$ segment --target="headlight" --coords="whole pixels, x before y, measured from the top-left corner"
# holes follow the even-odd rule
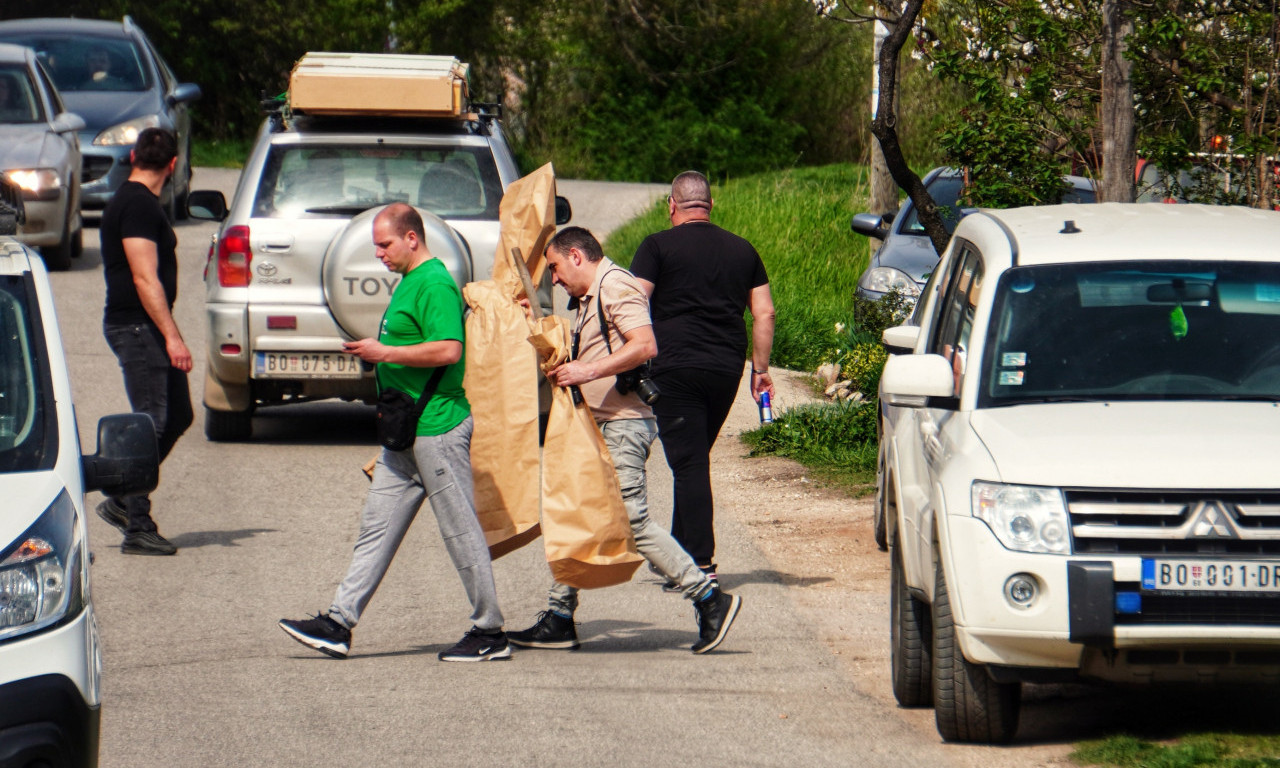
[[[80,585],[82,563],[78,552],[79,540],[74,507],[65,490],[27,532],[3,551],[4,555],[0,560],[0,640],[36,631],[58,622],[73,609],[77,610],[83,604],[84,592]]]
[[[865,271],[859,281],[860,286],[865,290],[878,293],[887,293],[895,288],[901,296],[914,298],[920,294],[920,288],[911,276],[904,272],[895,268],[879,266],[871,268]]]
[[[93,145],[112,146],[119,146],[123,145],[132,146],[136,143],[139,133],[146,128],[159,127],[160,120],[158,115],[149,115],[115,125],[102,131],[93,141]]]
[[[1007,549],[1024,552],[1066,554],[1070,549],[1069,523],[1061,490],[1054,488],[1010,485],[976,482],[972,486],[972,511],[974,516],[984,521]]]
[[[56,199],[62,186],[63,181],[55,169],[21,169],[7,171],[6,175],[22,189],[24,200],[39,200]]]

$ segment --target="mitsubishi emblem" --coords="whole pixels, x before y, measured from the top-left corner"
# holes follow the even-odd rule
[[[1198,507],[1191,530],[1191,538],[1208,538],[1237,539],[1238,534],[1231,519],[1221,507],[1218,502],[1203,502]]]

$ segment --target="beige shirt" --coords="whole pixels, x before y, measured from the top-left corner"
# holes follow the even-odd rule
[[[600,297],[613,351],[620,349],[625,342],[623,335],[636,329],[652,324],[647,296],[630,272],[604,258],[598,263],[594,281],[587,294],[579,298],[579,307],[571,329],[580,334],[577,359],[587,362],[603,358],[610,353],[601,332],[596,296]],[[585,400],[597,421],[607,421],[620,419],[653,418],[652,410],[633,392],[623,395],[617,392],[615,376],[608,376],[579,386]]]

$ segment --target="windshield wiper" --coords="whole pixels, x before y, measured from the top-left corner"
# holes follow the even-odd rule
[[[991,403],[991,407],[1001,407],[1017,405],[1030,404],[1083,403],[1103,402],[1113,399],[1108,397],[1072,395],[1047,395],[1043,396],[1031,396],[1015,398],[1002,398]]]
[[[370,202],[366,203],[347,203],[305,208],[305,212],[309,213],[326,214],[326,213],[339,214],[356,215],[372,208],[387,203],[379,202]]]

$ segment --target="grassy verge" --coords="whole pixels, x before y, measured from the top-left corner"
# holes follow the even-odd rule
[[[1280,737],[1273,736],[1207,733],[1186,735],[1173,744],[1157,744],[1140,740],[1129,736],[1116,736],[1104,740],[1081,743],[1069,758],[1082,765],[1119,768],[1280,768]]]
[[[235,168],[242,168],[244,163],[252,149],[253,139],[215,140],[207,140],[195,139],[192,145],[192,165],[200,167]]]
[[[742,440],[749,446],[751,456],[774,455],[790,458],[804,465],[818,481],[846,490],[857,497],[874,490],[877,450],[875,418],[877,409],[874,400],[860,404],[811,404],[790,409],[777,416],[773,424],[743,433]]]

